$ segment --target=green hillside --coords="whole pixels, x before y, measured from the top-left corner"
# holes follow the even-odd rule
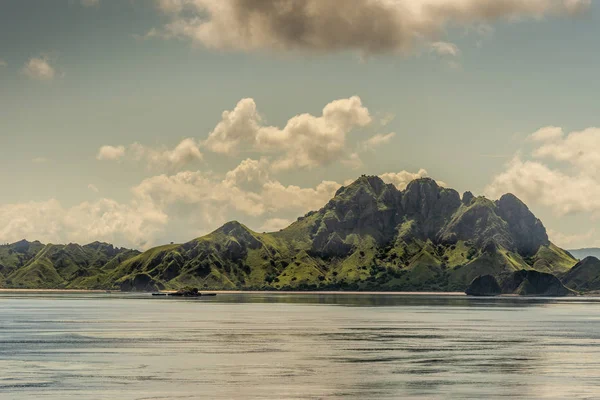
[[[578,262],[571,255],[550,242],[543,225],[518,198],[509,194],[495,202],[466,192],[462,197],[454,190],[440,187],[431,179],[414,180],[403,192],[377,177],[363,176],[349,186],[340,188],[334,197],[321,210],[310,212],[279,232],[259,234],[236,222],[230,222],[208,235],[183,244],[162,246],[140,253],[103,244],[54,246],[35,243],[0,246],[0,272],[6,287],[41,287],[137,290],[177,289],[188,285],[206,289],[291,290],[462,291],[476,278],[483,275],[499,276],[524,270],[535,270],[563,277]]]

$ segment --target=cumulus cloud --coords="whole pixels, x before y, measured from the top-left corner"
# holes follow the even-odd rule
[[[264,158],[260,160],[247,159],[242,161],[236,168],[228,172],[227,173],[224,182],[227,186],[234,186],[246,188],[246,189],[260,187],[269,180],[269,162]]]
[[[31,240],[38,240],[48,243],[64,243],[75,242],[84,243],[100,240],[116,243],[122,243],[141,248],[147,247],[154,237],[166,224],[168,217],[159,211],[146,205],[132,204],[120,204],[112,200],[104,199],[91,203],[85,202],[70,208],[65,208],[56,200],[52,199],[47,201],[0,205],[0,239],[5,242],[12,242],[27,238]]]
[[[487,195],[497,197],[506,192],[511,192],[520,197],[526,202],[547,206],[559,215],[581,212],[590,212],[596,215],[600,214],[600,177],[597,173],[600,169],[600,128],[590,128],[565,135],[561,129],[556,127],[546,127],[532,134],[528,140],[535,144],[528,158],[518,154],[506,165],[506,170],[496,176],[486,190]]]
[[[412,173],[407,171],[403,171],[396,173],[385,173],[379,176],[385,183],[389,183],[393,184],[400,190],[404,190],[411,181],[421,178],[428,177],[428,172],[424,169],[420,169],[417,173]]]
[[[600,182],[594,177],[579,172],[567,173],[558,169],[554,169],[542,163],[534,161],[524,161],[517,156],[508,165],[506,170],[494,178],[492,183],[485,190],[486,194],[495,199],[506,193],[513,193],[527,203],[544,205],[553,209],[556,214],[563,215],[578,212],[600,212]]]
[[[539,147],[534,150],[533,154],[535,158],[555,161],[564,162],[579,170],[589,175],[595,175],[600,169],[600,128],[589,128],[582,131],[572,132],[566,136],[560,135],[556,132],[553,136],[547,137]]]
[[[324,107],[322,115],[317,117],[309,114],[300,114],[290,119],[284,128],[265,125],[257,110],[254,99],[242,99],[233,110],[223,112],[222,118],[203,145],[213,152],[234,155],[243,148],[265,153],[284,154],[273,162],[273,169],[309,168],[328,164],[345,156],[347,135],[355,128],[364,127],[372,123],[372,118],[367,108],[363,106],[360,98],[356,96],[350,98],[333,101]]]
[[[267,232],[273,232],[278,231],[287,227],[292,224],[293,221],[287,219],[279,218],[273,218],[268,220],[260,227],[260,231]]]
[[[323,181],[311,187],[285,184],[269,175],[270,167],[268,159],[244,159],[239,165],[223,175],[200,171],[182,171],[177,173],[156,175],[148,178],[131,188],[131,198],[124,203],[105,198],[68,207],[53,199],[43,202],[0,205],[0,241],[11,242],[24,238],[46,242],[61,243],[74,242],[83,243],[99,240],[142,249],[174,240],[188,240],[210,232],[229,220],[237,219],[246,223],[252,228],[263,231],[276,231],[288,225],[299,216],[322,207],[334,196],[341,184],[334,181]],[[383,179],[402,188],[412,179],[428,175],[424,169],[416,173],[402,172],[381,175]],[[96,194],[100,192],[95,185],[89,184],[88,189]]]
[[[422,38],[435,39],[443,35],[446,27],[450,25],[468,27],[485,25],[501,19],[538,18],[548,15],[573,14],[588,8],[592,0],[410,0],[352,0],[352,7],[340,7],[339,0],[282,0],[276,1],[254,0],[158,0],[159,7],[172,18],[161,30],[153,29],[148,36],[188,38],[209,48],[247,51],[262,50],[320,52],[357,51],[364,54],[377,54],[410,50]]]
[[[450,56],[455,57],[459,55],[460,51],[458,47],[455,44],[447,42],[440,41],[431,43],[431,50],[440,56]]]
[[[182,141],[173,150],[165,149],[159,150],[136,143],[130,146],[129,150],[132,155],[132,158],[137,161],[146,160],[149,166],[160,166],[181,167],[195,161],[202,160],[203,156],[198,145],[194,139],[188,138]]]
[[[115,161],[119,160],[123,158],[125,154],[125,146],[109,146],[107,145],[100,148],[96,157],[99,160],[106,160]]]
[[[30,78],[38,80],[47,81],[53,80],[56,75],[56,71],[54,67],[50,64],[50,59],[45,56],[41,57],[33,57],[28,60],[25,64],[21,70],[22,73]]]
[[[367,150],[373,150],[378,147],[385,144],[389,143],[397,134],[393,132],[386,134],[377,134],[368,139],[361,144],[361,147]]]
[[[182,140],[174,149],[165,149],[167,148],[158,149],[146,146],[139,143],[134,143],[126,148],[125,146],[101,146],[96,159],[104,161],[118,161],[122,159],[138,162],[145,161],[149,168],[179,168],[195,161],[202,160],[203,156],[196,141],[190,138]]]
[[[563,135],[563,129],[559,127],[552,126],[548,126],[540,129],[529,136],[529,140],[537,142],[554,141],[552,140],[560,139]]]

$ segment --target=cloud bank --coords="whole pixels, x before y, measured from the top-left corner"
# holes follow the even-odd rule
[[[352,6],[340,6],[340,0],[158,0],[159,9],[170,16],[170,20],[164,27],[150,31],[148,35],[189,39],[208,48],[217,49],[249,51],[263,50],[276,51],[295,51],[323,53],[346,51],[357,51],[364,54],[376,54],[402,52],[412,49],[417,41],[437,42],[448,26],[467,26],[492,23],[502,19],[511,20],[526,18],[538,19],[550,15],[575,14],[589,7],[591,0],[352,0]],[[436,46],[442,52],[455,52],[449,46]]]
[[[529,141],[535,145],[528,156],[517,155],[506,165],[506,170],[496,176],[486,190],[487,195],[497,197],[506,192],[512,192],[527,203],[538,204],[549,207],[558,215],[563,215],[584,212],[589,212],[596,216],[600,215],[600,157],[600,128],[590,128],[565,134],[560,127],[545,127],[529,136]]]
[[[202,139],[197,140],[190,138],[184,140],[173,149],[155,148],[136,143],[128,146],[104,146],[99,149],[97,159],[103,161],[146,161],[151,168],[170,168],[180,169],[188,164],[203,159],[202,150],[229,156],[236,156],[242,153],[251,153],[272,158],[270,165],[273,170],[281,171],[296,168],[312,168],[328,165],[340,161],[357,166],[363,165],[358,154],[350,151],[347,147],[348,136],[354,131],[372,125],[374,120],[368,108],[364,106],[360,97],[353,97],[332,101],[324,107],[320,116],[316,116],[306,113],[297,115],[289,119],[283,128],[265,124],[254,99],[250,98],[241,99],[233,109],[224,111],[214,129]],[[370,150],[387,143],[394,137],[395,133],[377,134],[365,140],[361,146],[361,151]]]
[[[342,184],[334,181],[324,181],[311,188],[284,184],[269,175],[269,164],[264,160],[247,159],[223,176],[201,171],[184,171],[173,174],[162,174],[148,178],[131,188],[131,199],[123,203],[104,198],[91,202],[84,202],[72,207],[65,207],[55,199],[39,202],[0,205],[0,242],[14,242],[24,238],[54,243],[86,243],[99,240],[140,249],[144,249],[174,240],[171,235],[175,234],[178,240],[189,240],[210,232],[230,220],[251,221],[250,227],[262,231],[273,231],[281,229],[308,211],[320,209],[333,197]],[[427,171],[421,170],[416,173],[404,172],[381,174],[382,179],[404,189],[411,179],[427,176]],[[98,195],[98,190],[93,184],[87,188]]]

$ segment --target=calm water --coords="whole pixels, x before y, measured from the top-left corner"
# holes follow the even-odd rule
[[[600,299],[574,299],[562,300],[521,298],[479,299],[450,296],[366,295],[222,295],[210,300],[153,298],[145,295],[95,294],[0,294],[0,399],[290,399],[388,399],[583,398],[600,398]]]

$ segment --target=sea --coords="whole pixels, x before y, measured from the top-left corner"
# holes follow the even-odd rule
[[[139,400],[184,399],[593,399],[600,398],[600,298],[548,298],[516,297],[474,298],[453,294],[222,293],[217,296],[191,299],[155,297],[148,294],[33,292],[0,292],[0,399],[135,399]]]

